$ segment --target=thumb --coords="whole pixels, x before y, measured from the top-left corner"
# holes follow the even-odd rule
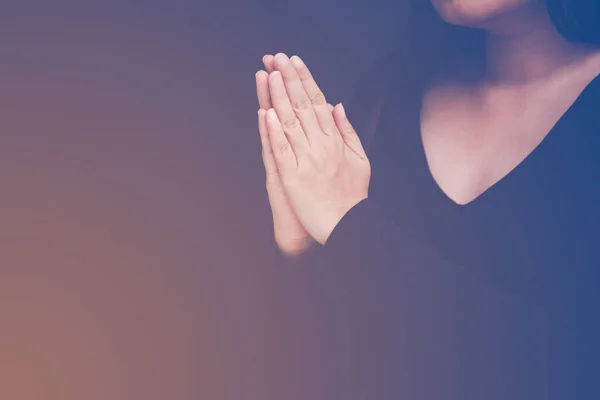
[[[342,103],[340,103],[333,108],[333,116],[339,131],[346,145],[358,156],[362,159],[368,159],[359,137],[346,115]]]

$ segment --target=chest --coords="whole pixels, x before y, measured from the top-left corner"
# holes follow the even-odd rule
[[[395,99],[383,109],[371,156],[372,170],[370,197],[379,203],[386,216],[411,229],[411,233],[431,245],[433,250],[455,263],[474,270],[493,284],[521,291],[533,290],[532,285],[555,294],[559,290],[571,291],[575,287],[595,287],[599,281],[596,265],[600,265],[600,253],[596,249],[600,234],[600,166],[597,155],[600,142],[592,111],[593,105],[589,90],[587,96],[562,116],[545,132],[538,129],[540,142],[511,170],[507,174],[465,206],[456,204],[436,179],[436,169],[432,149],[439,145],[438,177],[458,175],[467,189],[478,188],[476,184],[470,185],[463,182],[481,182],[489,165],[501,165],[508,152],[496,142],[483,141],[473,152],[478,158],[463,149],[468,148],[468,141],[462,142],[458,125],[452,140],[445,147],[443,138],[434,138],[434,144],[427,150],[427,133],[420,135],[419,125],[424,125],[416,109],[400,116],[395,110],[404,102],[402,98]],[[527,124],[511,122],[509,117],[505,123],[497,122],[505,129],[494,132],[522,130]],[[507,148],[519,150],[511,141],[509,136],[504,136]],[[487,152],[485,143],[496,143]],[[444,132],[450,132],[451,122]],[[570,266],[576,266],[576,273]]]
[[[444,87],[429,91],[424,97],[421,117],[420,128],[424,154],[432,177],[443,192],[455,203],[463,205],[469,203],[516,169],[531,153],[535,151],[563,117],[576,100],[581,88],[574,86],[557,97],[555,88],[545,88],[527,91],[523,89],[499,89],[482,95],[477,90],[452,87]]]

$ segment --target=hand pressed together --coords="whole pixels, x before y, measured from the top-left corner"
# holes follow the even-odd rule
[[[271,108],[271,101],[268,83],[269,73],[274,70],[272,55],[266,55],[263,59],[266,71],[262,70],[257,72],[256,77],[257,96],[259,101],[258,124],[261,141],[263,162],[266,174],[266,188],[273,218],[274,238],[277,245],[284,255],[292,258],[300,255],[306,251],[314,242],[295,215],[285,194],[279,174],[277,165],[270,144],[266,124],[266,111]]]
[[[325,244],[332,231],[346,213],[356,204],[367,197],[370,177],[370,164],[358,136],[346,116],[341,103],[332,109],[307,67],[298,56],[294,56],[290,59],[284,54],[280,53],[275,56],[273,69],[268,75],[268,92],[272,106],[267,112],[259,111],[259,125],[263,125],[261,133],[265,168],[275,174],[291,211],[309,236],[321,244]],[[269,147],[267,151],[275,165],[268,165],[269,159],[265,160],[265,146]],[[266,139],[262,134],[266,127]]]

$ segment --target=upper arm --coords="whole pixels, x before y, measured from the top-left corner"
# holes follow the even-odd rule
[[[369,145],[375,133],[380,110],[383,106],[387,98],[393,79],[399,72],[397,67],[400,56],[398,52],[392,52],[384,55],[364,69],[355,83],[347,113],[349,119],[360,138],[364,148],[369,154]]]

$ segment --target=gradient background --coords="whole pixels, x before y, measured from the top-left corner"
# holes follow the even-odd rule
[[[347,99],[359,71],[388,49],[402,18],[402,1],[345,0],[303,0],[295,3],[270,0],[178,0],[67,2],[3,1],[0,22],[0,398],[9,400],[34,399],[145,399],[268,399],[266,379],[254,366],[264,349],[266,307],[273,287],[268,266],[272,251],[270,213],[267,201],[256,120],[255,72],[261,68],[261,55],[280,51],[303,56],[333,104]]]

